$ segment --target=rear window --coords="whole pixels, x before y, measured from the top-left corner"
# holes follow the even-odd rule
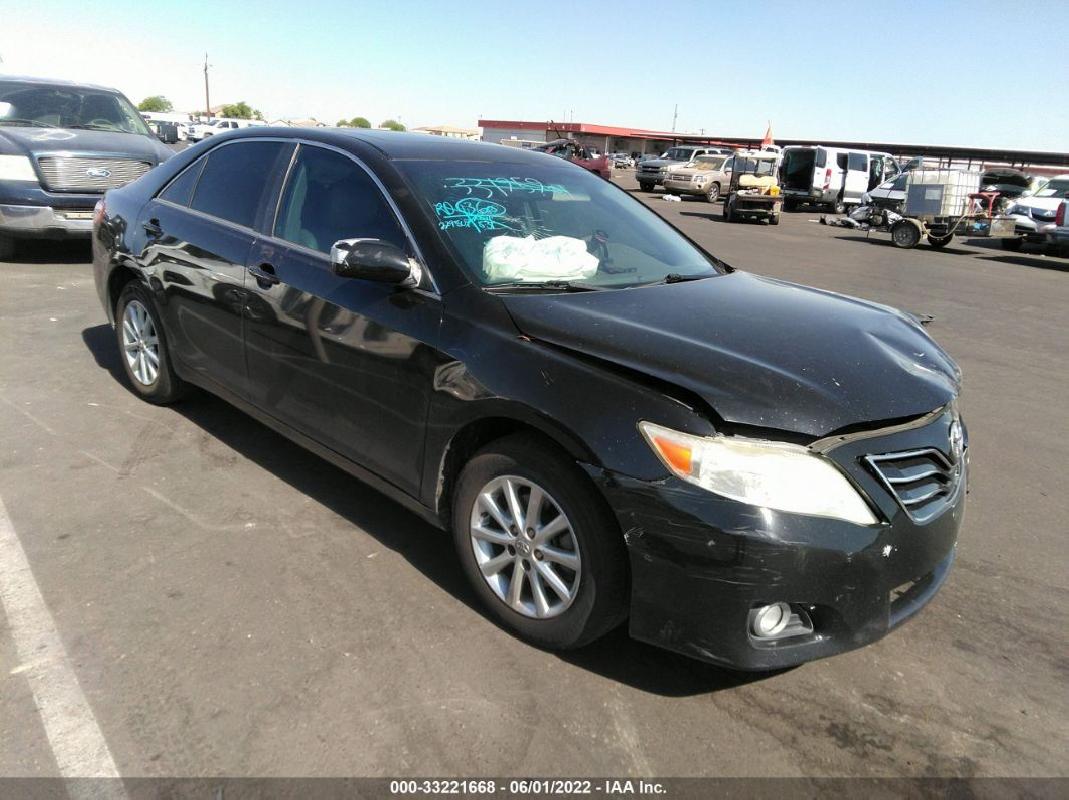
[[[196,188],[191,207],[196,210],[245,227],[254,227],[257,212],[266,183],[275,173],[275,165],[286,143],[273,141],[244,141],[218,147],[209,154]]]

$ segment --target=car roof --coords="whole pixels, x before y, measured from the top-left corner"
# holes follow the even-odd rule
[[[374,147],[390,160],[437,160],[474,161],[496,163],[527,163],[560,164],[560,159],[547,153],[504,145],[425,134],[366,129],[326,128],[302,128],[257,126],[241,129],[224,135],[231,138],[275,137],[316,141],[347,149],[357,142]]]
[[[119,94],[118,90],[114,88],[62,79],[52,79],[41,77],[0,74],[0,83],[12,83],[31,84],[45,86],[53,86],[69,88],[80,88]]]

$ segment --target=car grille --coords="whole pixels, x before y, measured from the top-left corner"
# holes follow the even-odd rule
[[[952,463],[942,452],[934,448],[920,449],[895,453],[867,456],[867,461],[880,479],[913,521],[923,523],[938,515],[956,496],[963,477],[964,456],[957,464]]]
[[[655,174],[661,173],[661,168],[654,166],[644,166],[640,169],[644,172]]]
[[[122,186],[146,173],[154,165],[150,163],[126,158],[107,158],[76,156],[58,156],[49,155],[37,157],[37,162],[46,188],[54,190],[76,190],[99,192]]]

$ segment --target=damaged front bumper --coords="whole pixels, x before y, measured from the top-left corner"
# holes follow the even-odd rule
[[[673,478],[651,483],[593,468],[588,469],[616,514],[629,550],[632,578],[630,633],[634,638],[726,667],[743,670],[766,670],[786,667],[854,649],[877,640],[914,615],[932,599],[949,574],[965,504],[966,457],[962,454],[960,479],[936,513],[918,522],[884,485],[867,460],[868,456],[937,447],[940,436],[950,459],[945,432],[948,416],[942,413],[923,428],[846,441],[827,452],[871,500],[882,522],[869,526],[754,507],[726,499]],[[755,636],[750,623],[758,607],[788,602],[809,625],[795,635],[769,640]]]

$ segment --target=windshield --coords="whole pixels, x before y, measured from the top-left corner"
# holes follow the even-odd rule
[[[734,163],[734,168],[735,172],[745,174],[755,174],[759,176],[766,175],[773,175],[775,166],[775,160],[771,159],[739,158],[737,156]]]
[[[1069,179],[1052,179],[1035,192],[1033,196],[1040,198],[1049,198],[1053,197],[1060,198],[1069,198]]]
[[[718,170],[723,164],[726,159],[726,156],[700,156],[696,159],[694,167],[698,170]]]
[[[114,93],[86,88],[12,83],[0,83],[0,125],[54,128],[81,128],[147,135],[151,134],[144,121],[130,103],[122,96]]]
[[[566,280],[597,288],[621,288],[662,281],[668,276],[700,277],[718,274],[713,261],[669,226],[659,216],[604,179],[568,165],[515,164],[472,162],[405,161],[396,163],[413,188],[417,200],[435,222],[445,243],[474,282],[486,286]]]
[[[694,150],[685,148],[670,148],[665,155],[664,158],[668,160],[681,161],[689,161],[692,157]]]

